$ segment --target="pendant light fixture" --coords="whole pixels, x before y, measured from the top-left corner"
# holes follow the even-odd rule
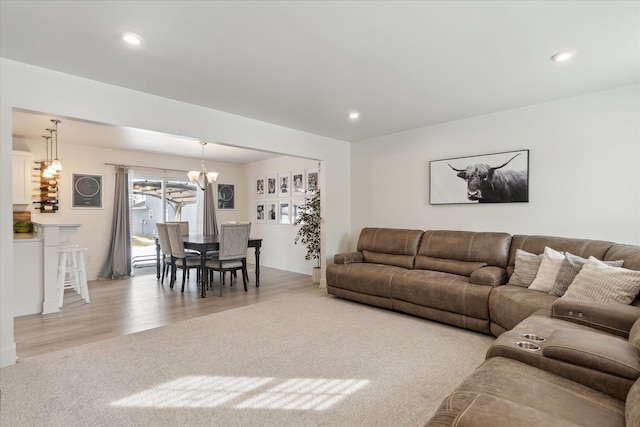
[[[46,143],[46,158],[43,165],[44,169],[42,172],[42,177],[45,178],[54,178],[55,172],[55,170],[50,166],[49,159],[49,146],[51,138],[51,136],[41,136],[45,139]],[[46,129],[49,130],[51,129]]]
[[[61,171],[62,169],[62,164],[58,157],[58,124],[62,122],[61,121],[56,119],[51,119],[51,121],[54,125],[54,130],[52,134],[52,135],[55,134],[55,158],[52,162],[51,165],[53,169],[57,172]],[[52,155],[51,155],[53,158],[53,140],[52,143]]]
[[[218,172],[207,172],[205,165],[204,156],[204,147],[207,143],[201,140],[202,154],[201,167],[199,171],[189,171],[187,174],[191,182],[197,183],[200,189],[204,191],[208,185],[216,181],[218,176]]]
[[[49,135],[47,138],[47,146],[46,165],[46,170],[49,175],[56,175],[57,173],[56,169],[52,166],[53,158],[53,137],[54,129],[47,128]],[[49,155],[49,145],[51,145],[50,156]]]

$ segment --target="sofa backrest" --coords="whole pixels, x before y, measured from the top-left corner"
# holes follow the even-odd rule
[[[598,259],[603,260],[607,252],[614,244],[613,242],[605,241],[559,237],[536,235],[513,235],[507,269],[507,276],[510,277],[513,272],[515,261],[516,250],[520,249],[527,252],[535,254],[543,254],[545,245],[557,251],[570,252],[571,254],[586,258],[593,256]]]
[[[424,231],[419,230],[381,228],[363,228],[360,234],[357,246],[357,251],[362,252],[363,256],[364,262],[392,265],[412,269],[414,265],[415,256],[417,252]]]
[[[507,233],[495,232],[481,232],[438,230],[427,230],[424,234],[416,257],[415,268],[441,271],[468,276],[476,269],[485,266],[495,266],[504,268],[507,264],[511,239],[511,235]]]
[[[636,271],[640,270],[640,246],[624,244],[613,244],[606,253],[603,260],[607,261],[618,260],[624,260],[623,267],[629,269],[636,270]]]

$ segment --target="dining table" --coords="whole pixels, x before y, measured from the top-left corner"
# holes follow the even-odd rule
[[[183,236],[184,245],[185,249],[189,249],[199,252],[201,264],[201,271],[206,272],[207,252],[219,250],[220,246],[219,236],[215,235],[193,234]],[[262,239],[249,237],[248,246],[254,248],[255,254],[255,273],[256,287],[260,287],[260,265],[259,261],[260,257],[260,249],[262,245]],[[161,266],[160,244],[156,238],[156,257],[157,278],[160,278]],[[201,297],[206,297],[207,279],[207,274],[200,274]]]

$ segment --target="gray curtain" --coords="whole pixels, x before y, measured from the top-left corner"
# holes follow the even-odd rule
[[[216,216],[215,201],[214,189],[215,185],[214,183],[208,185],[204,191],[204,207],[203,211],[204,215],[203,222],[203,234],[207,235],[211,235],[218,236],[218,228]]]
[[[130,277],[132,269],[131,252],[131,234],[129,218],[128,170],[126,167],[118,166],[116,172],[114,206],[111,239],[108,257],[105,264],[102,269],[100,277],[104,279],[111,279],[126,278]]]

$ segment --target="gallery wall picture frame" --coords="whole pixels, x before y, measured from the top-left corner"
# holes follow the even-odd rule
[[[529,149],[519,150],[430,161],[429,170],[429,199],[431,205],[452,204],[509,203],[529,202]]]
[[[235,184],[217,184],[218,194],[218,209],[223,210],[235,210]]]
[[[265,203],[265,208],[266,224],[278,224],[278,200],[267,200]]]
[[[263,201],[257,201],[256,203],[255,220],[256,223],[266,223],[266,210],[265,212],[266,203]]]
[[[291,183],[290,172],[282,172],[278,174],[278,197],[290,197],[291,187]]]
[[[280,200],[278,204],[278,220],[279,224],[291,224],[291,200]]]
[[[102,209],[102,175],[85,174],[77,173],[72,173],[72,208],[89,209]]]
[[[319,187],[319,169],[306,169],[306,191],[309,192],[315,192]]]
[[[266,178],[263,176],[259,177],[256,177],[255,181],[256,183],[255,190],[256,194],[255,192],[257,198],[263,198],[265,197],[266,187]]]
[[[291,196],[293,197],[297,195],[303,196],[306,191],[305,182],[305,171],[303,170],[291,171]]]
[[[293,198],[291,201],[291,223],[294,224],[295,222],[300,216],[302,208],[301,207],[305,202],[305,200],[301,198]]]
[[[278,188],[277,181],[277,174],[273,173],[275,174],[270,174],[266,176],[266,191],[265,193],[267,198],[277,197],[278,193],[277,188]]]

